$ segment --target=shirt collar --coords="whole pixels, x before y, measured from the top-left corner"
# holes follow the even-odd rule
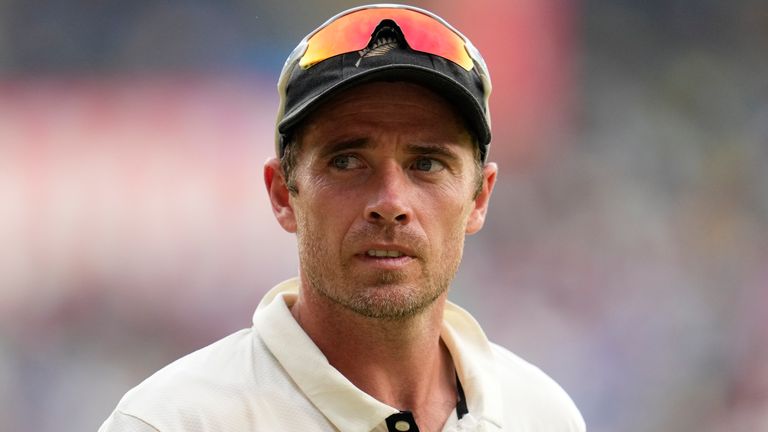
[[[460,307],[450,302],[446,302],[441,337],[450,353],[466,396],[469,414],[479,421],[488,421],[498,428],[502,428],[502,393],[498,381],[494,379],[496,365],[490,343],[477,321],[466,311]]]
[[[294,278],[277,285],[265,295],[254,313],[253,322],[255,328],[268,348],[306,396],[339,431],[370,431],[398,410],[381,402],[359,389],[329,363],[324,355],[293,318],[289,308],[296,300],[298,293],[298,279]],[[441,336],[450,352],[466,395],[470,415],[479,420],[485,420],[501,429],[501,392],[493,377],[494,362],[490,344],[476,321],[466,311],[447,301]]]

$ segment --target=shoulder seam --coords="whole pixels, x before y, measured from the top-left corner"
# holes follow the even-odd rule
[[[161,432],[159,429],[147,421],[135,415],[131,414],[119,409],[115,409],[116,412],[125,416],[130,417],[144,424],[152,429],[157,432]]]

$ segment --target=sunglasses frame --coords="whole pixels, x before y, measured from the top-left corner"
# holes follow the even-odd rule
[[[299,62],[306,52],[309,46],[309,42],[313,36],[340,18],[363,10],[378,9],[399,9],[411,11],[422,14],[438,22],[457,35],[464,42],[464,46],[472,60],[483,83],[484,97],[486,104],[492,88],[490,76],[486,63],[479,51],[471,42],[469,39],[443,19],[429,11],[417,7],[395,4],[376,4],[370,5],[362,6],[346,10],[332,17],[303,38],[301,42],[296,46],[287,59],[282,69],[278,86],[279,91],[284,94],[288,79],[290,74],[288,72],[295,63]],[[430,53],[426,54],[435,55]]]
[[[491,78],[485,61],[479,51],[468,38],[440,17],[429,11],[414,6],[395,4],[375,4],[361,6],[346,10],[335,15],[304,37],[287,58],[282,68],[277,87],[280,98],[277,120],[279,124],[285,112],[285,97],[290,79],[294,68],[308,49],[309,41],[313,36],[341,17],[363,10],[374,9],[400,9],[407,10],[422,14],[438,22],[457,35],[464,43],[464,47],[474,63],[473,68],[466,73],[475,73],[481,82],[483,90],[483,108],[486,124],[489,129],[491,125],[489,99],[492,89]],[[282,143],[284,138],[276,126],[275,135],[275,147],[277,155],[282,156]],[[459,65],[460,68],[465,69]]]

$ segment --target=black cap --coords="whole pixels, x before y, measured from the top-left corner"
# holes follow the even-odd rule
[[[304,69],[300,66],[298,59],[306,48],[306,41],[314,32],[307,37],[294,51],[284,67],[278,87],[281,99],[281,107],[277,120],[276,149],[279,156],[283,154],[287,141],[295,127],[315,109],[329,98],[357,85],[374,81],[408,81],[430,88],[450,102],[465,119],[478,141],[481,160],[485,162],[491,138],[488,98],[491,85],[483,60],[468,40],[464,37],[475,64],[469,71],[457,64],[444,58],[411,49],[396,23],[390,20],[383,20],[372,33],[372,37],[367,47],[361,50],[334,56]],[[442,21],[438,17],[419,9],[415,9]]]

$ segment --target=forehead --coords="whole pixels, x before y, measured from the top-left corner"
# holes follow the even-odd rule
[[[333,140],[337,138],[353,138],[357,135],[384,134],[396,134],[407,135],[412,140],[472,142],[472,140],[465,122],[453,105],[432,90],[416,84],[405,82],[373,82],[356,86],[333,97],[308,116],[298,130],[298,134],[302,141]]]

